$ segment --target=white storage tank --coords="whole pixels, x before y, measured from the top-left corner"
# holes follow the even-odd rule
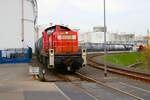
[[[37,1],[35,0],[0,0],[0,49],[13,48],[19,48],[26,47],[27,45],[33,48],[33,52],[34,51],[35,33],[36,32],[35,28],[37,17]],[[24,43],[23,43],[22,44],[22,40],[24,40]],[[22,45],[24,44],[24,46]]]
[[[80,36],[80,41],[83,41],[85,43],[104,43],[104,33],[102,32],[87,32],[81,35],[83,36]],[[110,37],[108,36],[110,36],[107,32],[107,41],[111,40],[109,39]]]

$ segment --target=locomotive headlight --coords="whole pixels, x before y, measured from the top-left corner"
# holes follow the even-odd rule
[[[61,40],[61,35],[58,35],[57,38],[59,40]]]
[[[75,40],[76,39],[76,35],[72,35],[72,40]]]
[[[64,32],[67,34],[68,34],[68,32]]]

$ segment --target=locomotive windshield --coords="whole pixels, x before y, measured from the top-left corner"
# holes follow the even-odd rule
[[[56,29],[49,29],[51,30],[47,30],[47,34],[49,35],[53,33],[55,30]]]
[[[53,26],[48,28],[45,30],[49,36],[51,34],[54,32],[55,32],[56,28],[56,26]],[[72,30],[64,26],[60,26],[60,31],[70,31]]]

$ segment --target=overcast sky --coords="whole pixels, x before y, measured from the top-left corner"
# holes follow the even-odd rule
[[[92,30],[93,25],[94,26],[103,26],[103,0],[38,0],[38,5],[39,15],[38,24],[48,24],[51,22],[55,24],[63,24],[80,28],[81,32],[89,31]],[[106,0],[107,18],[107,23],[108,31],[117,32],[125,32],[141,34],[146,34],[147,27],[148,28],[150,28],[150,0]]]

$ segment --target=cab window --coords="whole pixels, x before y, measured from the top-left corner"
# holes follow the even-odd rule
[[[47,34],[49,35],[53,33],[55,30],[56,29],[49,29],[51,30],[47,30]]]
[[[56,28],[56,26],[52,26],[54,27],[50,27],[45,30],[49,36],[51,34],[54,32],[55,32]]]

